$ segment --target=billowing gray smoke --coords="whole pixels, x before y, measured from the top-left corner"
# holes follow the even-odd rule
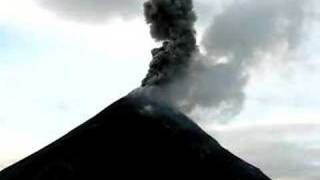
[[[147,22],[151,27],[151,34],[157,41],[164,41],[163,46],[152,51],[153,58],[147,77],[142,81],[142,86],[153,86],[153,93],[162,100],[168,101],[187,113],[191,114],[200,109],[207,109],[222,118],[229,118],[238,114],[242,109],[245,98],[244,88],[250,76],[248,69],[252,68],[263,61],[267,55],[271,55],[279,48],[285,48],[289,51],[295,49],[299,44],[305,16],[303,9],[304,2],[300,0],[271,0],[266,2],[250,0],[234,3],[213,19],[213,23],[208,28],[203,38],[202,43],[205,52],[200,53],[196,45],[193,26],[195,19],[191,0],[149,0],[145,5],[145,14]]]
[[[253,69],[258,65],[265,62],[267,56],[274,56],[279,49],[283,49],[287,53],[293,53],[300,44],[303,27],[306,16],[304,10],[305,2],[300,0],[273,0],[265,1],[248,0],[238,3],[234,3],[228,7],[220,14],[216,16],[203,37],[202,44],[206,53],[208,61],[215,65],[205,67],[205,73],[200,72],[200,80],[196,81],[197,92],[201,98],[197,97],[191,101],[196,102],[201,106],[206,105],[210,105],[219,109],[229,117],[236,115],[241,111],[244,103],[245,97],[244,89],[250,77],[249,69]],[[284,63],[290,59],[280,58]],[[204,86],[206,91],[201,90]]]
[[[159,41],[163,41],[163,46],[152,50],[153,59],[150,65],[149,71],[146,77],[142,82],[142,86],[167,84],[174,80],[172,78],[179,78],[179,76],[184,74],[191,61],[192,56],[196,48],[196,43],[194,25],[196,18],[193,8],[192,0],[150,0],[144,4],[144,13],[147,21],[150,25],[152,37]]]

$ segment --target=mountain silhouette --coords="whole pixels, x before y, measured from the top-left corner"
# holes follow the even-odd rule
[[[128,178],[147,179],[154,179],[158,178],[167,179],[175,178],[179,179],[186,178],[221,180],[270,180],[259,169],[247,163],[220,146],[218,142],[207,134],[191,120],[183,114],[168,105],[157,102],[142,94],[130,94],[114,103],[91,119],[43,149],[0,172],[0,180],[99,180]]]

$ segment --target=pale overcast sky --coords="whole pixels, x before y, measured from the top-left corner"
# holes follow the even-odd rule
[[[138,86],[146,73],[151,59],[150,50],[158,45],[150,38],[148,25],[144,22],[142,7],[143,0],[93,0],[89,1],[79,0],[0,0],[0,169],[5,167],[34,152],[63,135],[100,111],[114,101],[125,95]],[[242,111],[227,123],[221,123],[210,113],[214,109],[202,110],[200,116],[194,115],[200,124],[223,145],[235,154],[256,165],[276,180],[315,180],[320,178],[320,50],[319,3],[315,0],[270,0],[268,4],[257,0],[226,1],[220,0],[194,0],[199,20],[196,25],[198,40],[201,50],[208,40],[216,42],[210,44],[210,53],[234,53],[234,51],[244,51],[254,66],[250,66],[250,79],[244,90],[246,97]],[[271,23],[270,19],[278,17],[289,27],[284,31],[277,31],[272,28],[279,27]],[[232,46],[240,41],[248,42],[245,47]],[[226,32],[218,38],[213,34],[221,34],[221,30]],[[296,8],[303,5],[303,14]],[[259,64],[253,61],[259,58]],[[228,34],[233,27],[232,33]]]

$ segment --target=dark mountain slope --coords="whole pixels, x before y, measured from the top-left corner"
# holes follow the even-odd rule
[[[125,177],[132,178],[154,179],[161,177],[168,179],[175,177],[183,178],[188,177],[198,177],[194,179],[231,180],[265,180],[269,179],[258,169],[248,164],[221,147],[218,143],[184,115],[170,107],[153,101],[142,95],[129,95],[116,102],[85,123],[55,142],[27,158],[0,172],[0,180],[79,180],[83,179],[92,180],[120,179]]]

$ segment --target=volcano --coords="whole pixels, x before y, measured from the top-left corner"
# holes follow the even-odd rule
[[[3,170],[0,174],[0,180],[87,180],[133,178],[153,179],[161,177],[167,179],[175,177],[179,178],[196,177],[196,179],[233,180],[266,180],[270,179],[255,167],[245,162],[225,149],[215,140],[207,134],[191,120],[183,114],[168,105],[155,101],[140,93],[133,93],[115,102],[97,115],[56,141],[32,155]]]

